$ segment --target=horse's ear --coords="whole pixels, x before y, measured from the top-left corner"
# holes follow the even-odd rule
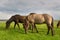
[[[13,16],[10,18],[15,19],[16,19],[16,16]]]
[[[30,15],[37,14],[35,13],[30,13]]]

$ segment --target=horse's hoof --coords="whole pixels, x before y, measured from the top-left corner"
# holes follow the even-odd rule
[[[54,34],[51,35],[54,36]]]
[[[47,32],[47,36],[49,33],[50,32]]]

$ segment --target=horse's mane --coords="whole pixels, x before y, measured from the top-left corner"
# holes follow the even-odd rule
[[[37,13],[31,13],[28,15],[32,15]]]
[[[14,15],[12,16],[22,16],[18,14]]]

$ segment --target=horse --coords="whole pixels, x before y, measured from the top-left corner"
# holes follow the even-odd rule
[[[58,21],[57,25],[57,29],[60,25],[60,21]]]
[[[14,25],[14,30],[17,23],[19,29],[20,29],[19,24],[19,23],[24,23],[24,21],[26,17],[27,16],[22,16],[18,14],[12,16],[11,17],[8,21],[7,19],[6,25],[6,29],[8,29],[11,23],[12,22],[16,23]],[[35,14],[33,13],[29,14],[31,15]],[[28,28],[31,29],[31,28],[32,27]],[[25,24],[23,24],[23,25],[24,25]]]
[[[33,13],[33,15],[30,15],[31,13],[27,16],[26,17],[24,24],[24,29],[26,34],[29,27],[29,24],[33,25],[32,26],[32,33],[34,28],[35,28],[37,33],[38,33],[38,31],[35,24],[43,24],[43,23],[47,24],[48,32],[47,30],[47,34],[48,36],[50,29],[51,31],[52,37],[54,34],[54,30],[53,21],[53,17],[51,15],[45,14],[39,14]]]
[[[24,23],[25,17],[27,16],[23,16],[16,14],[17,15],[13,15],[8,21],[7,19],[6,25],[6,29],[8,29],[11,23],[12,22],[16,23],[14,24],[14,28],[15,30],[15,26],[18,25],[18,27],[20,30],[19,23]]]

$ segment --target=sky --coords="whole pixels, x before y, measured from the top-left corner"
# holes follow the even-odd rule
[[[44,14],[45,13],[50,15],[53,16],[54,19],[59,20],[60,20],[60,0],[0,0],[0,19],[8,19],[13,15],[18,14],[23,16],[27,15],[32,12],[35,13],[40,14]]]

